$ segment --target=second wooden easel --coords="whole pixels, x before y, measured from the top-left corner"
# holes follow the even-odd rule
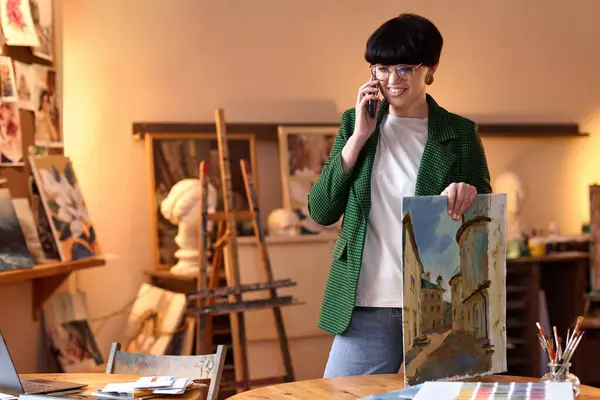
[[[200,232],[200,273],[196,292],[188,293],[188,299],[195,302],[196,307],[188,311],[197,315],[197,348],[206,354],[212,350],[209,346],[212,328],[211,316],[229,313],[232,332],[232,340],[235,368],[241,378],[236,384],[237,389],[246,390],[255,385],[259,385],[294,381],[294,375],[286,332],[280,306],[300,304],[291,296],[278,297],[277,288],[293,286],[297,284],[290,279],[274,280],[271,266],[265,244],[264,231],[261,222],[254,181],[246,161],[241,160],[240,165],[250,208],[261,261],[267,281],[248,284],[241,284],[237,247],[237,228],[233,210],[230,165],[223,109],[217,109],[215,115],[216,119],[225,220],[219,222],[218,242],[214,245],[213,259],[210,282],[208,281],[206,249],[207,243],[206,223],[207,219],[206,206],[206,195],[208,187],[208,168],[205,162],[200,163],[200,198],[202,214]],[[256,380],[250,380],[249,374],[244,313],[250,309],[272,309],[285,371],[285,376]],[[265,299],[244,301],[241,294],[262,290],[268,291],[269,298]],[[221,267],[225,270],[227,287],[218,287],[218,274]]]

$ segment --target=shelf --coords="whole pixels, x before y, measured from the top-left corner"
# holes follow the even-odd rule
[[[478,124],[478,131],[481,137],[521,138],[581,138],[588,137],[589,134],[580,132],[578,124],[513,124],[493,123],[491,124]]]
[[[578,124],[551,124],[547,123],[527,124],[503,123],[478,123],[478,131],[481,137],[516,138],[578,138],[589,137],[587,133],[580,132]],[[132,124],[132,133],[134,138],[143,139],[146,134],[156,133],[169,134],[216,133],[216,126],[214,122],[202,122],[198,123],[192,122],[136,122]],[[254,134],[257,140],[278,141],[278,126],[306,126],[339,127],[341,123],[337,122],[331,123],[280,123],[276,122],[266,123],[252,123],[244,122],[227,124],[228,135],[234,137],[239,134]]]
[[[538,257],[526,257],[511,259],[507,259],[507,264],[517,264],[540,263],[547,263],[566,262],[570,262],[575,260],[588,259],[589,257],[589,252],[572,251],[567,252],[558,252]]]
[[[80,270],[101,266],[106,263],[104,259],[96,258],[90,258],[81,260],[66,262],[60,262],[37,265],[32,268],[6,271],[0,272],[0,285],[6,285],[29,281],[32,281],[32,296],[33,318],[35,321],[39,320],[41,309],[44,303],[65,280],[71,273]]]
[[[165,280],[170,281],[195,282],[197,278],[196,276],[185,276],[172,274],[168,268],[146,269],[142,272],[147,275],[151,277]]]

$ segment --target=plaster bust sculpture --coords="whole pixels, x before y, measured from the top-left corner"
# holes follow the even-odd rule
[[[507,229],[507,240],[518,239],[522,238],[520,215],[524,198],[524,192],[522,184],[520,180],[516,174],[512,172],[505,172],[498,176],[493,186],[496,193],[506,193],[507,199],[506,207]]]
[[[172,187],[167,196],[162,202],[160,207],[162,215],[171,223],[178,226],[178,232],[175,238],[175,242],[179,248],[174,254],[178,261],[170,270],[172,274],[187,276],[196,276],[199,272],[199,251],[198,247],[200,215],[200,191],[198,179],[185,179],[178,182]],[[214,186],[209,183],[208,188],[207,210],[209,214],[216,213],[217,197],[217,192]],[[212,222],[207,223],[207,231],[211,230]]]
[[[300,235],[300,218],[291,210],[283,208],[278,208],[269,213],[268,220],[268,234],[274,236],[296,236]]]

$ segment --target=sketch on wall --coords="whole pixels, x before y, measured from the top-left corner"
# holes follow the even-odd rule
[[[73,166],[67,157],[60,155],[49,155],[51,156],[30,157],[30,163],[48,220],[62,261],[68,261],[97,256],[101,253],[96,233],[87,209]]]
[[[24,158],[22,144],[22,132],[19,111],[16,105],[18,103],[0,101],[0,166],[24,166]]]
[[[18,108],[31,111],[35,111],[34,92],[34,85],[36,77],[36,72],[34,67],[30,64],[14,61],[14,70],[16,86],[17,90]]]
[[[35,56],[51,61],[53,60],[53,15],[52,17],[53,4],[53,0],[29,0],[32,18],[39,41],[39,46],[33,48],[32,51]]]
[[[0,271],[28,268],[33,267],[35,263],[31,255],[17,214],[14,205],[9,189],[0,189],[0,236],[3,240],[0,240]]]
[[[330,227],[323,227],[311,219],[308,212],[308,193],[318,178],[331,152],[334,141],[339,129],[337,126],[278,126],[283,202],[283,207],[295,211],[301,222],[301,233],[306,234],[318,233],[328,229],[335,229],[340,225],[341,221]]]
[[[18,100],[17,93],[17,86],[15,82],[15,76],[12,59],[9,57],[4,56],[0,56],[0,94],[3,102],[15,102]]]
[[[489,195],[478,195],[461,220],[455,221],[447,214],[447,196],[408,197],[403,199],[403,301],[403,332],[405,359],[405,381],[408,386],[428,381],[475,376],[506,372],[506,358],[506,194]]]
[[[2,31],[8,45],[13,46],[38,46],[40,43],[35,28],[30,7],[30,1],[26,0],[2,0],[0,3],[0,19],[2,27]]]
[[[150,170],[151,183],[150,188],[150,205],[152,233],[152,247],[155,252],[154,260],[156,266],[170,267],[178,262],[175,253],[179,248],[175,241],[178,231],[178,226],[167,220],[161,211],[161,204],[167,197],[175,184],[185,179],[198,179],[200,161],[209,161],[209,181],[216,190],[217,196],[217,214],[223,210],[223,201],[217,138],[215,133],[179,134],[170,134],[151,133],[145,135],[147,153]],[[255,150],[255,137],[251,134],[238,134],[227,139],[229,152],[233,197],[233,211],[239,211],[249,220],[251,216],[245,192],[243,177],[239,167],[241,159],[248,160],[251,166],[253,176],[257,177]]]
[[[34,91],[33,98],[35,110],[35,144],[39,146],[56,147],[63,147],[63,140],[61,130],[60,112],[59,107],[60,101],[58,98],[56,82],[56,71],[52,68],[37,64],[30,66],[35,70],[34,79]]]

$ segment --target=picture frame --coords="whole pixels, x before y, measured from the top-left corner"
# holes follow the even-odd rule
[[[339,130],[339,125],[308,126],[298,125],[278,125],[278,132],[283,208],[289,209],[295,212],[302,221],[303,233],[319,233],[322,228],[312,221],[308,215],[308,207],[307,203],[308,193],[320,175],[323,167],[329,156],[334,142]]]
[[[160,204],[165,199],[173,185],[183,179],[197,179],[200,160],[208,161],[210,182],[217,188],[217,213],[209,215],[209,220],[224,220],[221,183],[221,171],[219,163],[217,133],[149,133],[144,136],[148,164],[150,225],[151,229],[151,243],[153,251],[153,265],[159,269],[168,269],[177,262],[174,253],[178,249],[175,239],[177,232],[177,226],[172,224],[163,217],[160,210]],[[256,161],[256,142],[254,134],[238,133],[227,138],[229,152],[232,187],[234,195],[234,213],[237,221],[251,220],[252,216],[247,200],[239,160],[244,159],[249,161],[252,174],[258,188],[258,173]]]
[[[600,185],[594,184],[589,186],[590,222],[590,282],[591,292],[596,293],[600,293]]]

